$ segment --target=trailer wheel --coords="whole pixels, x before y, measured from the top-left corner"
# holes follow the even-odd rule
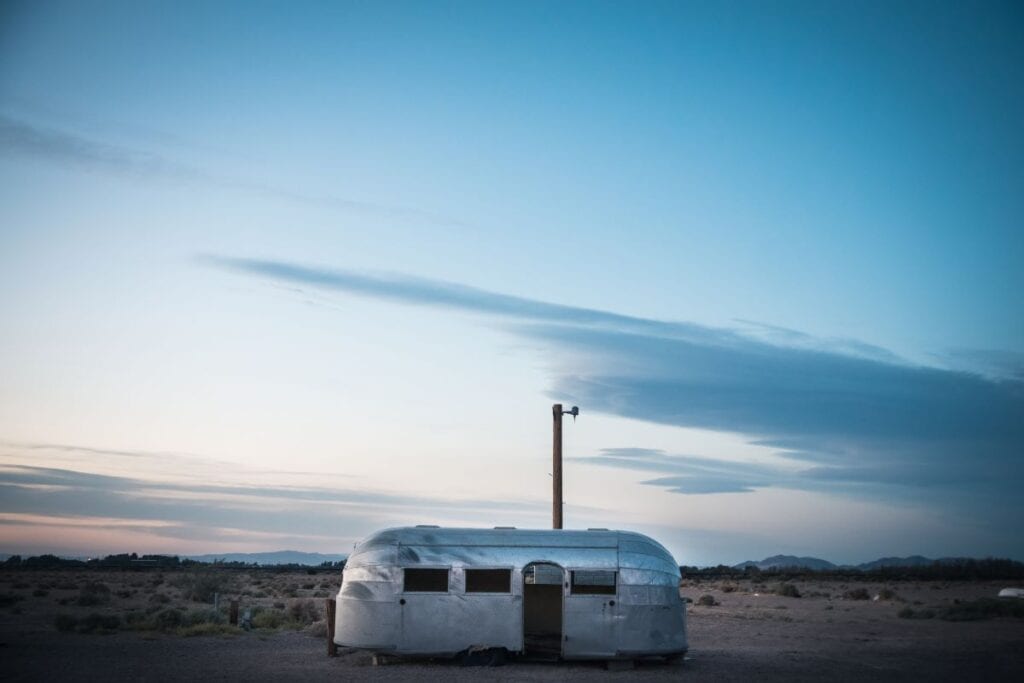
[[[471,648],[459,653],[457,658],[461,666],[482,666],[489,667],[504,666],[507,652],[506,648]]]

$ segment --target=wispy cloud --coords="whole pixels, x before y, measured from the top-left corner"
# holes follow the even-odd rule
[[[609,451],[592,459],[595,464],[666,473],[649,482],[681,493],[743,491],[765,486],[801,486],[877,494],[882,488],[937,495],[984,494],[1015,500],[1024,483],[1024,384],[1015,373],[998,377],[908,363],[883,349],[849,340],[821,341],[795,331],[758,324],[755,332],[707,327],[695,323],[663,321],[500,294],[458,284],[403,276],[315,268],[269,260],[205,257],[206,264],[299,286],[339,291],[398,303],[470,312],[488,316],[515,333],[549,346],[557,359],[550,393],[595,411],[658,423],[742,434],[757,443],[778,448],[780,456],[802,465],[797,476],[788,471],[719,463],[643,450],[643,456]]]
[[[191,165],[180,163],[159,154],[109,143],[63,130],[42,126],[0,115],[0,149],[5,155],[37,158],[60,164],[70,164],[81,167],[143,178],[148,177],[210,185],[305,204],[311,204],[366,215],[384,215],[395,218],[446,226],[469,227],[466,223],[455,218],[413,207],[381,204],[332,195],[307,193],[273,185],[254,180],[211,173]]]
[[[8,155],[21,155],[41,158],[60,163],[69,163],[100,168],[104,170],[131,174],[167,176],[191,179],[202,179],[202,174],[186,166],[176,164],[158,155],[104,143],[59,130],[36,126],[0,115],[0,148]]]
[[[663,450],[632,447],[622,448],[603,448],[595,455],[572,458],[579,463],[634,471],[658,473],[666,475],[640,483],[664,487],[676,493],[687,494],[735,493],[751,492],[760,487],[785,485],[794,477],[781,467],[755,463],[731,461],[698,456],[670,454]]]
[[[90,529],[92,534],[110,528],[129,529],[156,548],[223,548],[216,544],[226,542],[254,549],[266,549],[269,543],[290,543],[289,548],[305,538],[307,547],[335,551],[372,530],[383,526],[428,522],[458,522],[479,517],[514,520],[546,518],[550,506],[539,500],[454,499],[362,489],[354,486],[265,483],[256,482],[282,479],[250,468],[229,467],[194,456],[186,456],[187,462],[199,466],[204,476],[196,479],[180,460],[171,460],[178,468],[159,467],[161,460],[147,452],[68,446],[29,445],[7,446],[0,460],[0,520],[6,539],[32,537],[24,528],[31,526],[61,527],[70,538],[64,545],[75,550],[74,529]],[[39,466],[37,450],[46,450],[48,464],[55,449],[73,454],[63,467]],[[127,457],[136,476],[119,476],[99,471],[112,463],[116,467]],[[176,469],[181,472],[176,476],[167,476]]]

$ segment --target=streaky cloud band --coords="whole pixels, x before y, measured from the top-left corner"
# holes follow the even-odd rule
[[[896,488],[911,496],[950,500],[983,496],[997,496],[1024,512],[1016,494],[1024,485],[1024,385],[1017,370],[1001,376],[911,364],[880,348],[848,340],[817,342],[801,332],[757,324],[774,332],[771,338],[692,323],[656,320],[502,294],[460,284],[396,274],[375,274],[311,267],[276,260],[204,256],[203,264],[257,277],[398,303],[475,313],[499,320],[505,329],[550,348],[556,368],[550,393],[600,412],[651,422],[741,434],[752,442],[780,449],[778,454],[800,466],[776,471],[754,466],[718,465],[668,457],[635,458],[617,452],[590,459],[591,464],[664,474],[647,482],[680,493],[742,492],[766,486],[824,489],[871,496]]]

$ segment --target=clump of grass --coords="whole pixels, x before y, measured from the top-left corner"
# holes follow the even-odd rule
[[[78,633],[113,633],[117,631],[121,625],[121,619],[116,615],[106,615],[93,613],[80,620],[77,627]]]
[[[131,628],[139,628],[146,623],[150,615],[144,612],[136,611],[131,611],[124,616],[125,625]]]
[[[149,623],[152,625],[152,630],[166,631],[170,631],[179,627],[183,624],[184,618],[183,612],[177,609],[172,608],[159,611],[152,615]]]
[[[56,629],[61,632],[75,632],[85,634],[97,633],[108,634],[116,632],[121,627],[121,618],[115,615],[93,613],[81,619],[67,614],[59,614],[55,617],[54,624]]]
[[[157,605],[166,604],[170,602],[170,597],[163,593],[158,592],[150,595],[148,599],[149,603]]]
[[[24,599],[24,596],[14,593],[2,593],[0,596],[0,607],[9,607]]]
[[[960,602],[945,608],[939,616],[942,620],[953,621],[973,621],[994,618],[1024,618],[1024,601],[1017,599],[982,598],[967,602]]]
[[[252,621],[253,626],[258,629],[277,630],[294,625],[284,611],[273,609],[258,610],[253,616]]]
[[[38,588],[32,591],[33,597],[45,597],[49,594],[48,590],[42,588]]]
[[[720,590],[724,593],[730,593],[734,592],[739,588],[733,584],[725,584],[720,586]]]
[[[182,610],[174,608],[169,608],[156,611],[138,612],[130,612],[125,618],[126,625],[136,630],[195,635],[213,634],[216,629],[206,627],[225,626],[226,617],[221,613],[212,609]]]
[[[239,627],[227,624],[219,623],[199,623],[177,629],[177,634],[184,637],[207,636],[231,636],[240,634],[242,631]]]
[[[321,619],[310,624],[302,631],[305,633],[313,637],[322,638],[327,635],[327,623],[325,619]]]
[[[887,587],[880,590],[878,594],[878,599],[888,601],[900,600],[899,596],[892,588]]]
[[[59,614],[55,617],[54,622],[55,628],[60,632],[72,632],[77,625],[79,619],[67,614]]]
[[[77,600],[78,605],[83,606],[96,606],[106,604],[110,602],[111,591],[105,584],[98,582],[90,582],[79,588],[79,596]]]
[[[898,612],[897,617],[905,619],[933,619],[936,615],[933,610],[927,609],[915,610],[909,607],[906,607]]]
[[[865,587],[849,590],[843,593],[843,598],[847,600],[869,600],[870,596]]]
[[[715,606],[719,604],[713,595],[705,594],[700,597],[697,601],[697,605],[708,606]]]
[[[775,593],[781,596],[796,598],[800,598],[801,596],[800,592],[794,584],[786,583],[780,583],[775,589]]]
[[[184,613],[182,621],[184,626],[191,626],[201,624],[222,624],[226,622],[226,618],[224,614],[212,609],[200,609],[191,611]]]

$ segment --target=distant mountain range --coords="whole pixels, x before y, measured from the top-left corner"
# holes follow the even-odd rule
[[[732,567],[741,570],[750,567],[766,570],[781,568],[802,568],[811,570],[850,569],[870,571],[888,567],[916,567],[929,566],[935,563],[944,564],[955,564],[970,559],[963,557],[950,557],[933,559],[918,555],[903,557],[886,557],[856,565],[837,565],[821,558],[786,555],[775,555],[759,561],[745,561]],[[206,563],[212,563],[217,561],[264,565],[287,565],[318,566],[326,562],[340,562],[348,557],[344,554],[327,554],[286,550],[269,552],[184,555],[179,557]],[[0,562],[6,561],[11,555],[7,553],[0,553]],[[61,556],[65,559],[87,560],[86,557]]]
[[[207,563],[218,561],[265,565],[281,565],[292,564],[310,566],[318,566],[325,562],[337,562],[346,559],[347,555],[339,554],[325,554],[286,550],[282,551],[255,553],[230,553],[181,556],[184,558]]]
[[[800,557],[789,555],[776,555],[760,561],[746,561],[733,566],[737,569],[744,569],[748,567],[755,567],[762,570],[778,568],[803,568],[813,570],[848,569],[853,568],[865,571],[875,570],[887,567],[912,567],[929,566],[935,563],[946,564],[962,561],[968,558],[943,558],[933,559],[917,555],[906,557],[886,557],[856,565],[836,565],[826,560],[812,557]]]
[[[788,555],[776,555],[760,561],[746,561],[733,566],[737,569],[745,569],[748,567],[753,567],[762,570],[784,567],[794,567],[805,568],[815,570],[825,570],[837,568],[837,565],[823,559],[811,557],[800,557]]]

